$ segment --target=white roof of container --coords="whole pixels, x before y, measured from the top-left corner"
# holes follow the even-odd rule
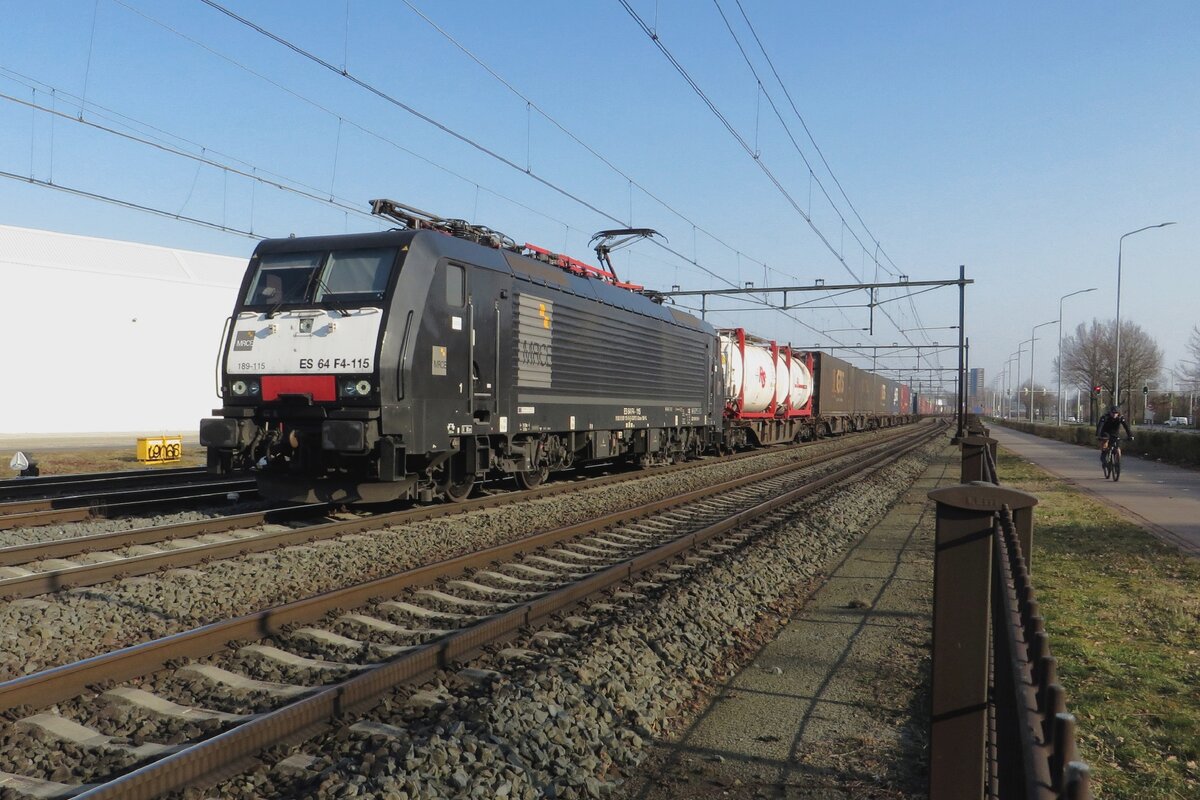
[[[247,259],[131,242],[0,225],[0,263],[79,272],[94,272],[107,275],[214,286],[235,287],[240,283]]]

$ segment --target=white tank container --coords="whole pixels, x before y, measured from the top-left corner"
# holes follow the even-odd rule
[[[776,403],[777,409],[781,409],[787,400],[790,387],[789,367],[786,361],[786,356],[783,352],[779,352],[776,359],[775,366]]]
[[[790,369],[790,392],[791,408],[797,410],[804,407],[808,402],[812,395],[813,384],[811,372],[807,366],[802,355],[795,355],[792,359]]]
[[[766,411],[774,400],[776,385],[776,371],[770,350],[760,346],[747,344],[743,356],[743,400],[742,411],[754,413]]]
[[[766,412],[775,398],[775,392],[778,380],[778,372],[769,347],[746,342],[744,352],[740,351],[736,334],[722,335],[722,361],[726,374],[726,389],[728,398],[744,397],[741,411],[752,413]],[[787,386],[785,370],[783,386]]]

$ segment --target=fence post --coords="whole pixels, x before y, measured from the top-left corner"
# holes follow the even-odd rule
[[[1025,565],[1027,573],[1032,577],[1032,550],[1033,528],[1033,510],[1031,506],[1022,508],[1013,507],[1012,512],[1012,519],[1015,533]]]
[[[1007,504],[1010,508],[1031,508],[1038,500],[1027,493],[983,483],[969,483],[930,491],[927,496],[937,504],[934,588],[930,777],[930,800],[972,800],[982,798],[987,777],[985,757],[988,695],[989,621],[993,572],[992,551],[997,512]]]
[[[976,481],[990,482],[986,462],[987,457],[985,451],[994,448],[996,440],[983,435],[972,434],[964,437],[960,442],[962,454],[961,475],[961,483],[968,483]]]

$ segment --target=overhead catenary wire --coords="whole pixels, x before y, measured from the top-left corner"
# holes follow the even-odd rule
[[[810,181],[815,180],[822,193],[836,213],[841,223],[841,230],[843,238],[846,231],[849,230],[852,236],[858,244],[865,256],[868,251],[865,244],[852,227],[849,226],[843,214],[819,177],[816,176],[812,166],[803,150],[800,146],[770,93],[764,88],[762,79],[738,36],[720,4],[720,0],[712,0],[725,26],[752,75],[756,83],[756,96],[765,96],[771,108],[796,152],[800,157],[809,173]],[[881,312],[904,338],[911,343],[912,339],[901,329],[901,327],[891,315],[886,308],[880,308]],[[862,279],[851,270],[845,260],[843,249],[839,248],[840,249],[833,254],[855,278],[861,281]],[[872,240],[878,250],[880,246],[878,240],[873,236],[863,223],[864,229]],[[802,124],[803,124],[811,142],[816,148],[816,143],[803,120],[801,119]],[[757,151],[752,155],[756,161],[760,161],[760,157]],[[792,107],[798,118],[800,116],[798,111],[793,103]],[[878,307],[880,303],[874,301],[874,295],[872,292],[872,300]],[[896,274],[885,268],[885,271],[894,276]],[[824,161],[824,157],[822,154],[822,159],[828,170],[828,163]],[[776,72],[776,74],[777,81],[780,78]],[[874,261],[878,267],[878,260]],[[861,216],[858,217],[861,224]],[[846,201],[849,203],[848,196]],[[843,196],[845,196],[844,189]],[[755,37],[757,41],[756,33]],[[830,173],[832,177],[831,169]],[[836,176],[834,178],[836,182]]]
[[[754,150],[665,44],[657,32],[652,30],[627,0],[617,0],[678,73],[775,187],[784,198],[805,221],[813,232],[849,275],[857,281],[862,281],[824,233],[815,223],[810,214],[805,211],[761,157]],[[899,331],[902,327],[884,310],[882,311]],[[745,55],[744,48],[738,43],[739,50]]]
[[[861,280],[838,253],[824,233],[813,221],[780,180],[761,158],[755,156],[754,150],[707,94],[692,77],[670,50],[632,7],[627,0],[618,0],[656,47],[665,57],[740,146],[754,162],[783,197],[806,222],[810,228],[851,277]]]
[[[874,244],[876,251],[873,258],[876,268],[880,267],[878,256],[882,255],[898,271],[894,272],[884,267],[885,272],[897,275],[899,268],[869,227],[848,195],[817,142],[763,43],[740,0],[734,0],[740,13],[773,75],[783,92],[790,106],[822,163],[864,231]],[[759,92],[764,91],[761,80],[723,11],[718,0],[713,0],[730,33],[755,77]],[[825,190],[823,183],[815,175],[807,159],[799,149],[786,124],[780,119],[789,137],[809,168],[810,179],[815,179],[832,205],[836,206]],[[917,309],[909,294],[909,303],[917,328],[924,327]],[[863,250],[864,257],[868,254],[867,247],[855,236]],[[921,332],[923,338],[928,342],[930,338]],[[839,211],[839,216],[845,224],[844,216]]]
[[[89,191],[46,180],[34,178],[5,171],[0,171],[0,178],[31,184],[85,198],[119,206],[124,208],[154,215],[252,239],[261,238],[251,231],[235,228],[219,223],[180,214],[118,198]]]
[[[536,112],[568,138],[602,163],[615,174],[627,181],[631,189],[636,188],[669,212],[737,255],[763,267],[768,267],[766,263],[743,252],[693,220],[643,184],[585,141],[521,90],[504,77],[495,69],[415,5],[411,0],[401,0],[409,9],[515,96],[525,103],[528,109]],[[787,274],[774,270],[779,274]]]
[[[360,132],[472,186],[476,186],[502,200],[531,213],[572,230],[582,230],[578,227],[528,205],[510,196],[489,187],[481,185],[476,179],[468,177],[437,161],[408,148],[384,134],[344,117],[337,112],[305,95],[286,86],[264,74],[173,27],[137,8],[129,5],[121,0],[111,0],[129,11],[218,58],[331,117],[340,119]]]
[[[331,204],[345,211],[354,213],[377,223],[378,219],[359,206],[319,195],[312,191],[285,184],[281,180],[259,176],[254,170],[247,171],[164,143],[154,141],[128,133],[54,109],[34,104],[28,101],[0,92],[0,99],[18,105],[31,107],[40,112],[81,125],[142,145],[154,148],[171,155],[194,161],[199,165],[207,165],[243,177],[261,184],[270,186],[320,203]]]
[[[811,177],[816,183],[843,225],[843,232],[848,229],[865,254],[868,248],[855,231],[847,226],[845,218],[820,178],[816,175],[812,165],[797,141],[770,93],[765,88],[762,79],[733,28],[718,0],[713,0],[715,6],[730,35],[756,81],[756,98],[765,97],[793,147],[804,163]],[[844,253],[835,251],[835,255],[845,264]],[[759,159],[761,155],[756,147],[753,153],[754,158]],[[851,269],[850,274],[861,280]],[[758,121],[756,109],[756,139]]]
[[[321,190],[262,169],[244,160],[219,154],[245,167],[240,169],[167,143],[166,139],[176,140],[197,148],[203,153],[220,153],[214,149],[75,96],[62,93],[79,104],[80,113],[76,117],[36,103],[0,95],[4,99],[30,106],[32,113],[43,112],[51,115],[51,120],[58,118],[77,123],[153,148],[247,178],[253,181],[298,194],[316,202],[332,204],[345,214],[353,213],[374,222],[378,221],[350,201],[337,202],[334,198],[318,194]],[[309,103],[336,118],[384,141],[480,189],[562,226],[568,231],[581,229],[487,187],[481,187],[479,183],[392,141],[382,135],[351,122],[313,101],[221,54],[120,0],[113,0],[118,4],[219,57],[270,83],[277,88]],[[241,235],[254,235],[231,227],[224,223],[215,223],[132,202],[81,191],[72,193],[163,216],[191,222],[219,231],[235,232]],[[137,136],[84,118],[85,105],[91,117],[104,118],[105,113],[120,118],[127,124],[153,131],[157,137]],[[36,97],[36,84],[46,87],[44,82],[0,66],[0,71],[32,88]],[[673,255],[719,278],[695,259],[688,258],[672,248],[664,247]],[[32,181],[41,185],[55,185],[51,181]],[[48,87],[52,98],[59,92],[53,87]],[[604,214],[609,220],[618,221],[617,216]],[[276,179],[264,178],[270,174]]]
[[[876,253],[873,260],[877,267],[881,266],[877,257],[881,255],[898,271],[892,274],[897,274],[900,269],[879,240],[869,228],[833,170],[799,110],[785,82],[784,82],[743,5],[741,0],[734,0],[743,19],[796,117],[825,168],[858,221],[867,235],[875,243]],[[915,304],[912,300],[912,295],[908,295],[909,305],[918,328],[924,327]],[[929,338],[923,331],[918,331],[928,343]],[[886,272],[892,272],[885,267]]]
[[[769,267],[764,261],[751,257],[687,216],[653,192],[585,141],[543,108],[532,98],[505,78],[499,72],[421,10],[410,0],[402,0],[406,6],[456,48],[524,103],[528,115],[531,111],[535,111],[571,140],[597,159],[613,172],[625,180],[630,188],[630,215],[628,225],[633,225],[633,201],[632,190],[635,186],[644,194],[684,222],[692,226],[694,239],[697,232],[701,232],[720,245],[734,253],[739,262],[739,281],[740,277],[740,262],[743,257],[766,270],[771,270],[777,274],[799,280],[796,276]],[[775,308],[764,295],[761,304],[769,308]],[[792,315],[786,314],[786,309],[779,309],[787,318],[800,322]],[[734,287],[738,284],[722,278],[727,283]],[[696,264],[694,253],[690,263]]]
[[[201,0],[204,4],[325,69],[347,80],[388,103],[397,107],[483,154],[529,177],[545,187],[582,206],[617,225],[625,224],[621,218],[600,208],[588,200],[514,161],[510,158],[422,112],[387,92],[335,65],[281,36],[239,15],[214,0]],[[714,278],[730,286],[735,286],[729,279],[663,242],[653,239],[651,243],[699,269]],[[784,314],[798,324],[815,332],[820,332],[817,328],[791,315]],[[775,308],[768,303],[763,302],[764,307]]]
[[[222,224],[218,224],[196,218],[185,216],[160,209],[120,200],[119,198],[113,198],[80,190],[75,190],[69,187],[63,187],[52,182],[54,181],[29,181],[27,178],[21,177],[21,181],[42,185],[46,185],[50,188],[66,191],[83,196],[90,197],[107,202],[114,202],[119,205],[122,205],[128,208],[144,211],[166,217],[183,221],[191,222],[215,229],[247,237],[254,238],[254,234],[249,231],[244,231]],[[291,192],[292,188],[285,185],[286,179],[280,181],[264,180],[262,175],[270,174],[251,166],[247,175],[257,183],[262,183],[265,185],[271,185]],[[697,259],[686,257],[673,248],[665,247],[664,250],[684,262],[689,263],[708,272],[708,270],[701,265]],[[180,148],[177,147],[172,150],[168,148],[160,148],[167,152],[171,152],[176,155],[185,155],[193,160],[206,158],[203,152],[199,157],[194,154],[190,154]],[[228,174],[231,168],[228,165],[212,159],[204,163],[210,163],[215,167],[222,170],[222,174]],[[553,218],[523,204],[517,203],[532,212],[553,220]],[[578,226],[572,226],[560,220],[554,220],[568,229],[573,228],[578,229]],[[351,211],[359,213],[357,208],[351,207],[345,207],[341,209],[347,213]],[[729,283],[728,279],[710,272],[710,273],[725,283]],[[797,320],[795,320],[805,327],[813,331],[817,330],[811,326]],[[468,181],[474,186],[478,188],[479,184],[472,179],[462,178]],[[612,215],[604,215],[610,220],[618,221],[618,218]],[[708,231],[704,230],[703,232],[715,240],[720,241]],[[97,107],[90,103],[86,103],[89,110]],[[769,304],[763,304],[768,309],[775,308]],[[248,170],[241,170],[238,174],[245,174]],[[440,168],[442,167],[434,162],[429,162]],[[755,261],[755,260],[746,255],[747,260]],[[740,255],[745,255],[731,247],[736,252]],[[640,184],[638,184],[638,189],[644,191]],[[312,198],[318,200],[324,200],[319,197]],[[7,174],[2,177],[13,177]],[[582,205],[589,206],[585,201]],[[647,191],[647,195],[654,199]],[[37,112],[31,108],[32,113]],[[67,115],[59,114],[65,118]],[[352,124],[348,120],[346,124]],[[203,146],[197,145],[203,150]],[[97,126],[103,128],[108,126]],[[490,193],[493,190],[487,189]],[[839,346],[844,346],[838,342]],[[591,210],[595,211],[594,206]],[[631,181],[631,187],[634,182]],[[80,104],[82,109],[83,103]],[[512,198],[504,198],[511,200]],[[673,213],[677,213],[672,209]],[[725,244],[723,241],[719,243]],[[51,117],[52,121],[55,118]],[[767,265],[763,264],[764,268]],[[89,123],[94,125],[96,123]]]
[[[531,169],[522,166],[502,154],[424,113],[379,88],[336,66],[309,51],[241,16],[213,0],[200,0],[205,4],[243,25],[287,48],[304,58],[348,80],[366,91],[399,108],[485,155],[529,177],[538,183],[616,224],[623,224],[620,218],[601,209],[589,201],[543,177]],[[722,276],[668,248],[663,248],[678,255],[714,277],[727,282]]]
[[[774,77],[779,84],[792,110],[801,124],[809,140],[841,194],[868,236],[878,248],[880,252],[896,270],[900,269],[886,252],[878,238],[873,234],[849,197],[820,148],[781,77],[740,0],[734,0],[740,13],[757,44]]]
[[[266,182],[279,188],[288,188],[280,184],[286,182],[309,190],[313,194],[309,198],[320,202],[331,203],[333,198],[322,198],[315,194],[321,190],[254,165],[244,160],[229,155],[113,110],[89,101],[85,104],[91,115],[102,119],[117,117],[132,128],[143,128],[159,135],[142,137],[147,140],[139,143],[152,145],[159,149],[189,158],[196,158],[195,154],[167,144],[164,139],[180,141],[201,151],[216,154],[244,167],[240,171],[222,163],[211,163],[226,175],[231,172],[260,181],[259,174],[273,176],[278,180]],[[580,227],[566,222],[495,190],[481,185],[475,180],[460,174],[441,164],[404,147],[380,134],[345,119],[346,123],[440,170],[473,186],[477,191],[482,190],[502,200],[571,230],[583,231]],[[31,87],[35,98],[37,90],[35,83],[44,87],[48,93],[55,90],[41,81],[1,66],[0,73],[5,73],[18,82]],[[339,203],[332,203],[341,211],[367,217],[374,222],[379,221],[350,200],[344,200]],[[82,109],[84,103],[82,98],[57,89],[60,94],[80,104],[81,114],[78,118],[59,113],[62,118],[87,124],[82,118]],[[311,104],[334,117],[335,113],[276,83],[271,82],[275,87]],[[132,141],[139,141],[138,137],[132,137],[128,134],[108,127],[90,123],[94,127],[128,138]],[[40,111],[46,111],[45,107],[35,102],[31,105],[31,112],[36,115]],[[265,80],[270,80],[227,58],[232,63]],[[182,33],[171,29],[175,33],[187,39]],[[203,45],[188,38],[199,47]],[[214,51],[209,51],[219,57],[223,57]],[[151,22],[158,21],[146,17]],[[0,99],[6,99],[1,94]]]

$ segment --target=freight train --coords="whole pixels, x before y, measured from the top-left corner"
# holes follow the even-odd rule
[[[716,451],[766,445],[899,424],[913,419],[909,389],[820,352],[802,351],[753,337],[740,328],[717,332],[706,322],[664,303],[662,296],[619,280],[608,257],[609,245],[649,231],[603,231],[596,251],[607,270],[513,240],[485,227],[441,218],[389,200],[375,200],[371,209],[402,226],[386,232],[264,240],[251,256],[235,307],[222,335],[218,389],[223,405],[199,425],[211,472],[254,468],[262,496],[289,501],[376,502],[400,499],[461,501],[482,478],[509,474],[526,489],[543,482],[551,472],[591,461],[625,460],[649,467]]]

